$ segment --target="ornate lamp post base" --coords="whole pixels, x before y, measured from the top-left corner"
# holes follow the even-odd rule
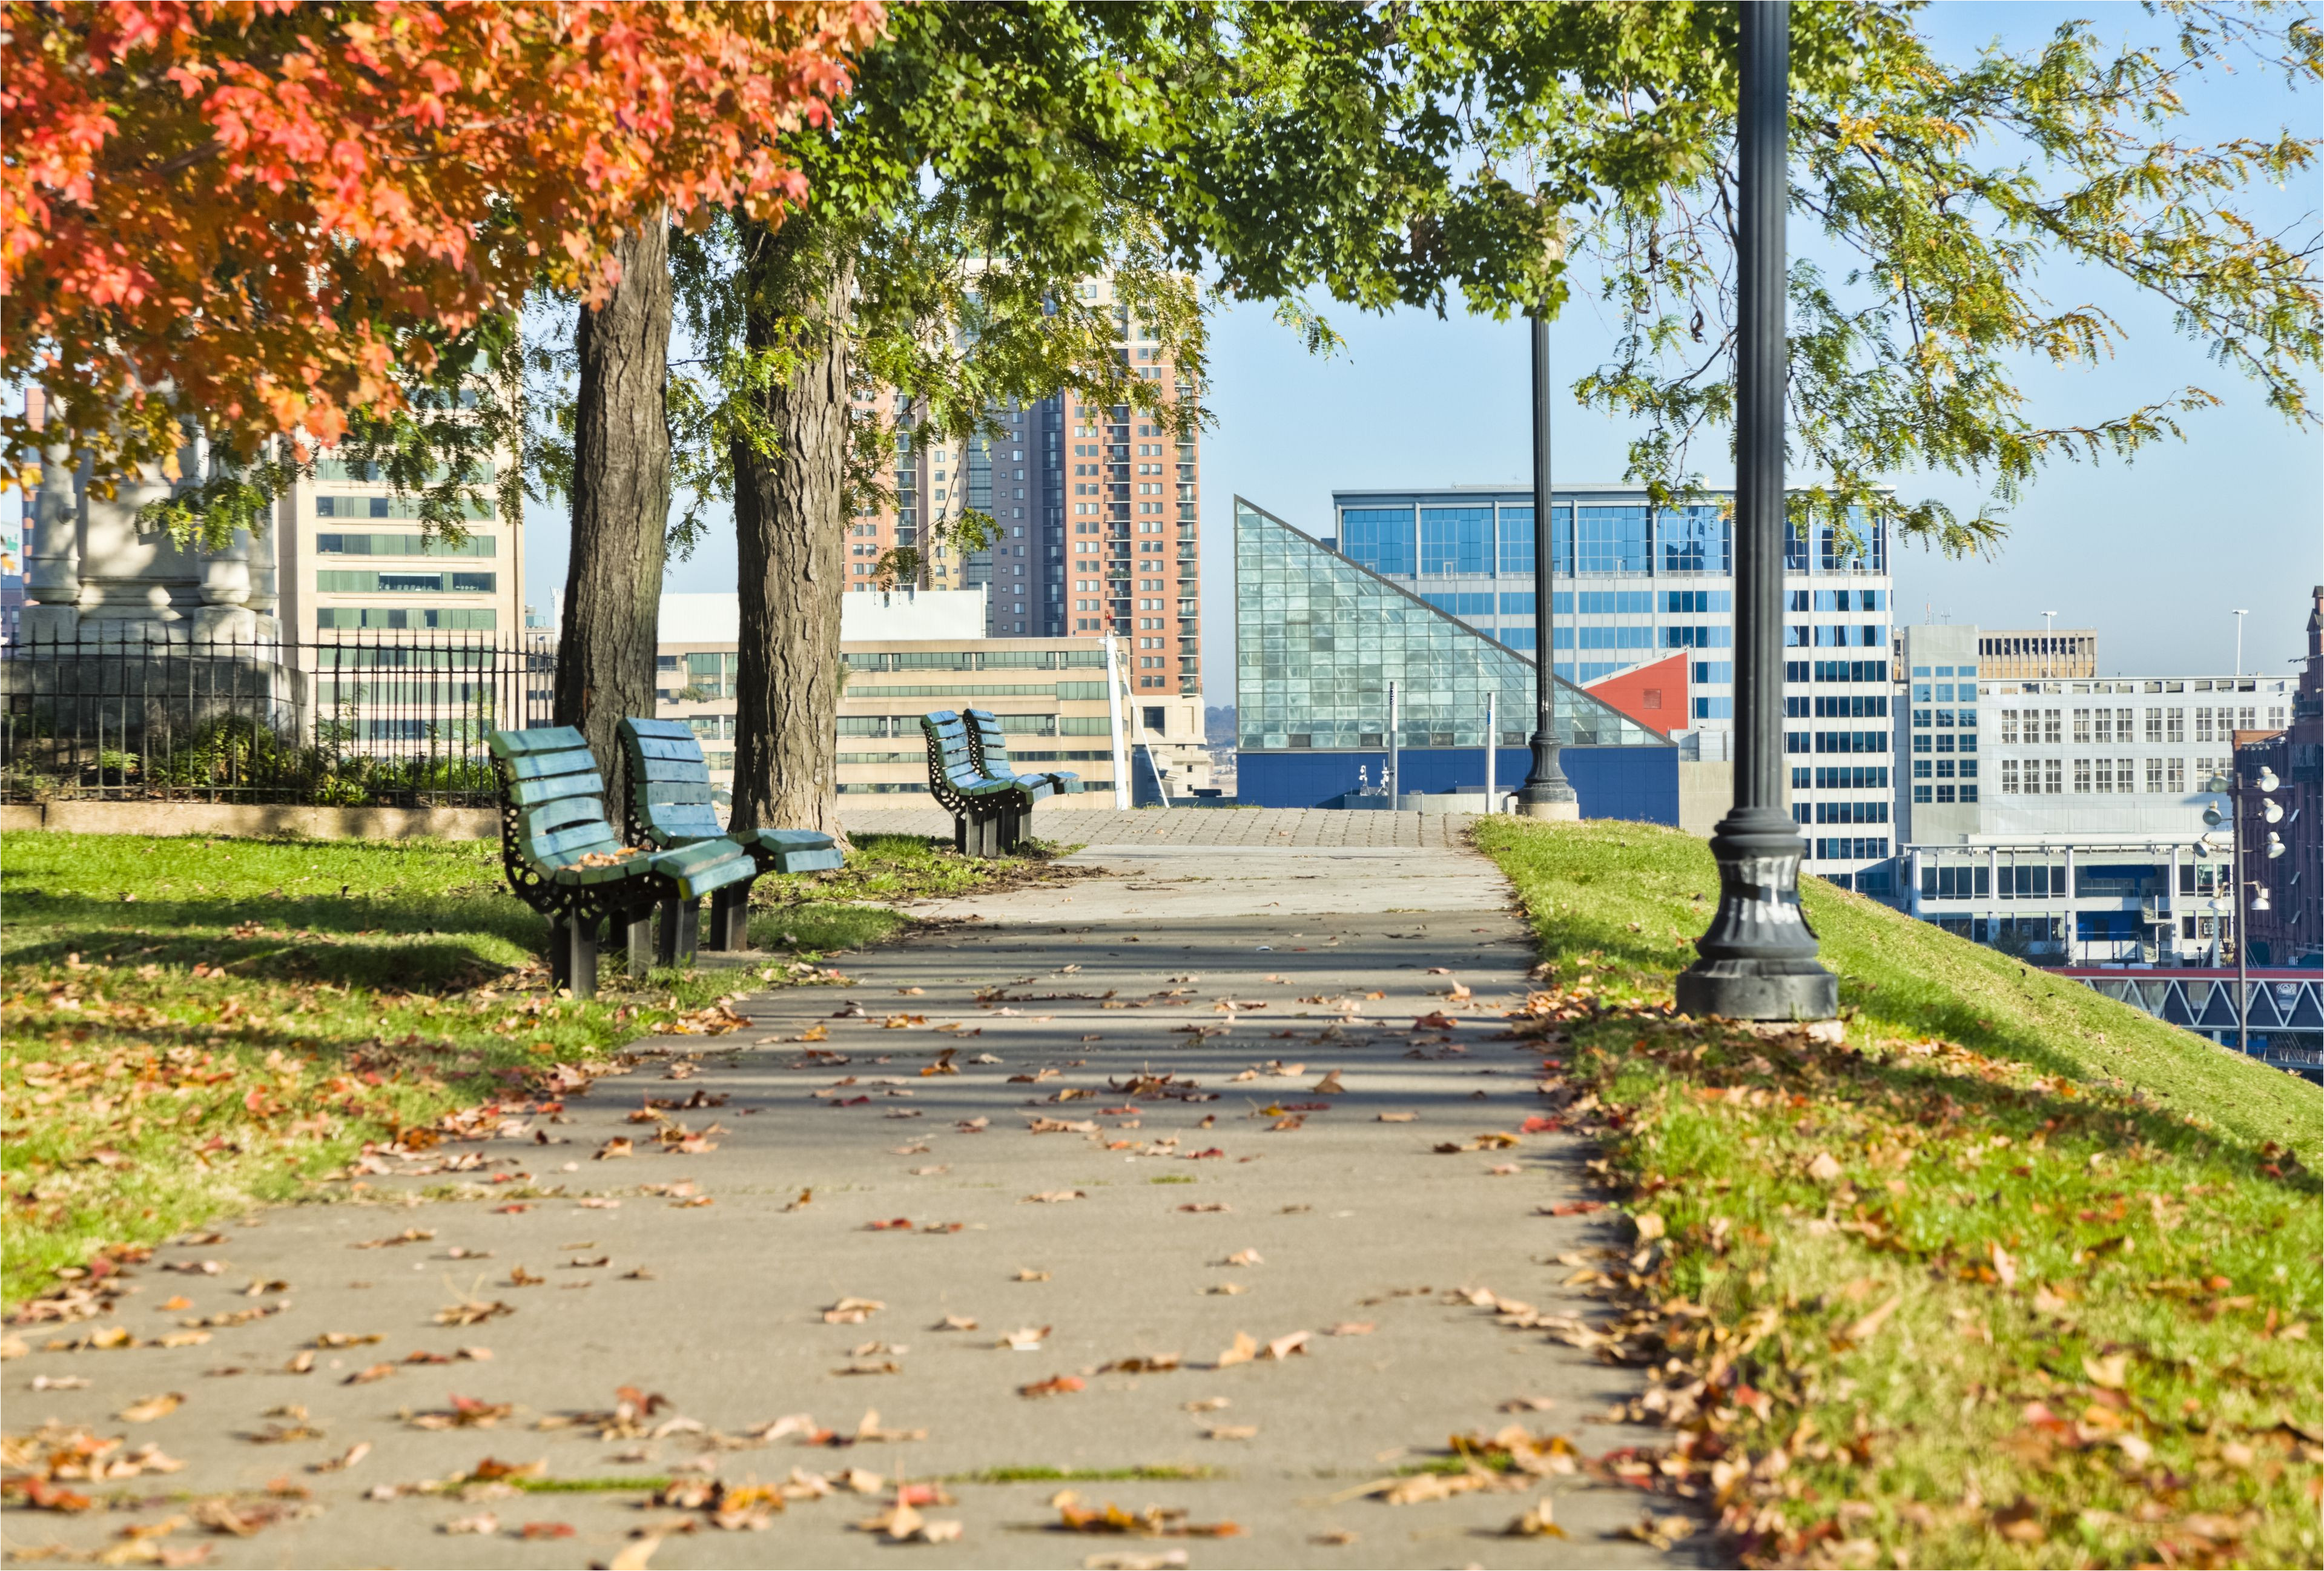
[[[1517,806],[1517,815],[1535,819],[1579,822],[1582,817],[1578,799],[1535,799],[1520,795]]]
[[[1676,979],[1676,1004],[1682,1014],[1756,1021],[1821,1021],[1839,1014],[1838,979],[1816,960],[1817,941],[1799,906],[1798,878],[1804,846],[1789,817],[1780,808],[1738,808],[1721,820],[1710,844],[1720,874],[1720,902],[1708,930],[1696,943],[1701,958]]]

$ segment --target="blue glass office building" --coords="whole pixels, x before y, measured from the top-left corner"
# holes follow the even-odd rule
[[[1531,660],[1246,501],[1236,498],[1238,792],[1243,802],[1272,806],[1323,806],[1358,787],[1360,771],[1375,782],[1386,761],[1389,682],[1397,683],[1400,782],[1406,790],[1478,790],[1484,782],[1488,694],[1494,696],[1496,783],[1505,790],[1521,784],[1528,763],[1536,675]],[[1677,822],[1677,749],[1604,702],[1569,686],[1560,695],[1560,733],[1566,767],[1589,816]]]
[[[1552,542],[1559,586],[1553,606],[1555,672],[1582,684],[1683,651],[1690,652],[1690,716],[1703,757],[1719,758],[1733,723],[1733,583],[1731,493],[1714,493],[1689,506],[1655,510],[1638,486],[1579,485],[1553,493]],[[1809,842],[1810,871],[1848,883],[1893,855],[1888,659],[1892,613],[1886,520],[1859,514],[1847,533],[1828,527],[1791,542],[1787,558],[1786,703],[1793,811]],[[1325,546],[1516,652],[1534,653],[1534,508],[1529,488],[1452,485],[1440,489],[1335,491]]]

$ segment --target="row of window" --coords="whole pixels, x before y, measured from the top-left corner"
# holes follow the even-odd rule
[[[1784,666],[1786,683],[1886,683],[1888,679],[1888,661],[1853,660],[1787,661]],[[1717,679],[1731,680],[1731,670],[1729,675]]]
[[[1957,698],[1963,701],[1974,701],[1978,695],[1977,685],[1973,682],[1953,683],[1914,680],[1911,685],[1912,698],[1914,703],[1951,702]],[[1925,671],[1927,668],[1914,668],[1918,671]]]
[[[490,572],[413,572],[334,569],[318,571],[315,588],[320,593],[493,593],[496,588],[496,574]]]
[[[1912,735],[1911,747],[1914,753],[1970,753],[1978,751],[1978,737],[1973,734],[1927,733],[1916,731]]]
[[[1811,856],[1816,860],[1837,861],[1857,861],[1884,859],[1890,855],[1890,840],[1883,837],[1816,837],[1811,841]]]
[[[1882,731],[1846,731],[1785,734],[1785,751],[1790,753],[1886,753],[1889,747],[1889,732]]]
[[[1975,779],[1978,772],[1978,762],[1973,759],[1938,758],[1934,759],[1916,759],[1912,762],[1912,777],[1916,780],[1935,779]]]
[[[422,516],[420,498],[410,496],[342,496],[320,495],[315,499],[315,515],[318,518],[416,519]],[[491,520],[495,513],[490,501],[472,494],[463,498],[456,511],[460,517],[471,520]]]
[[[1793,766],[1792,783],[1794,790],[1815,789],[1821,790],[1886,790],[1890,782],[1890,771],[1886,765],[1850,765],[1820,766]]]
[[[496,611],[490,610],[383,607],[321,607],[318,609],[316,624],[318,629],[428,629],[469,631],[497,631]]]
[[[338,554],[365,556],[439,556],[491,559],[496,556],[496,540],[489,535],[473,534],[456,543],[417,533],[347,533],[333,532],[316,535],[317,554]]]
[[[1964,804],[1974,804],[1979,801],[1979,788],[1974,784],[1962,784],[1958,787],[1950,783],[1937,783],[1932,786],[1929,784],[1916,784],[1912,788],[1914,802],[1923,804],[1950,804],[1958,801]]]
[[[2212,773],[2225,769],[2227,760],[2194,759],[2191,772],[2187,759],[2173,757],[2144,759],[2078,758],[2071,761],[2072,790],[2077,794],[2133,793],[2141,790],[2153,794],[2184,795],[2191,787],[2199,790]],[[2057,795],[2066,790],[2064,761],[2054,759],[2000,760],[2000,790],[2005,793]]]
[[[1799,824],[1885,824],[1889,822],[1889,804],[1886,801],[1844,800],[1840,801],[1798,802],[1793,803],[1793,817]]]
[[[1534,509],[1528,504],[1454,506],[1346,507],[1340,513],[1339,550],[1360,564],[1389,577],[1452,573],[1530,575],[1535,566]],[[1551,522],[1553,560],[1559,574],[1647,574],[1656,569],[1671,573],[1723,573],[1732,571],[1731,522],[1720,508],[1700,505],[1655,513],[1645,506],[1581,506],[1554,504]],[[1786,539],[1786,569],[1805,572],[1813,561],[1828,571],[1885,571],[1886,522],[1858,520],[1854,542],[1827,525],[1817,530],[1813,547],[1804,535]]]
[[[1978,712],[1974,708],[1954,709],[1946,707],[1933,709],[1916,707],[1912,710],[1912,723],[1915,727],[1960,728],[1975,729],[1978,723]]]
[[[1787,695],[1784,700],[1786,716],[1794,717],[1845,718],[1888,717],[1888,698],[1884,695]]]
[[[2228,742],[2236,730],[2259,730],[2257,707],[2195,707],[2191,712],[2192,730],[2190,737],[2190,711],[2181,707],[2144,708],[2076,708],[2071,711],[2072,741],[2080,744],[2144,741],[2148,743]],[[2006,707],[1999,711],[2002,742],[2024,744],[2061,743],[2064,712],[2060,709],[2024,709]],[[2286,722],[2283,707],[2271,707],[2269,729],[2282,729]]]

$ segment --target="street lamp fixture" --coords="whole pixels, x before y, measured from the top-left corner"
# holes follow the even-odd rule
[[[1536,725],[1530,739],[1531,761],[1527,777],[1517,795],[1517,812],[1526,818],[1571,821],[1581,818],[1578,797],[1561,766],[1554,652],[1554,563],[1551,509],[1552,492],[1549,334],[1546,319],[1536,314],[1529,319],[1532,364],[1534,534],[1535,541]],[[1498,738],[1488,738],[1488,748],[1498,744]]]
[[[1748,1020],[1823,1021],[1838,1015],[1838,979],[1817,961],[1817,941],[1798,904],[1798,876],[1806,847],[1783,803],[1785,764],[1782,709],[1784,546],[1789,527],[1785,499],[1784,409],[1787,358],[1784,295],[1787,193],[1788,0],[1765,0],[1741,8],[1738,157],[1740,192],[1736,517],[1737,754],[1732,808],[1716,827],[1710,845],[1720,878],[1720,905],[1697,947],[1700,958],[1676,979],[1676,1004],[1684,1014]]]

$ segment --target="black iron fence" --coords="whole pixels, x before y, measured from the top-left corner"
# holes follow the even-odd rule
[[[388,635],[375,640],[211,643],[136,642],[86,636],[75,642],[39,642],[0,647],[0,801],[107,798],[337,806],[483,806],[495,799],[487,739],[493,730],[549,724],[555,652],[549,644]]]

